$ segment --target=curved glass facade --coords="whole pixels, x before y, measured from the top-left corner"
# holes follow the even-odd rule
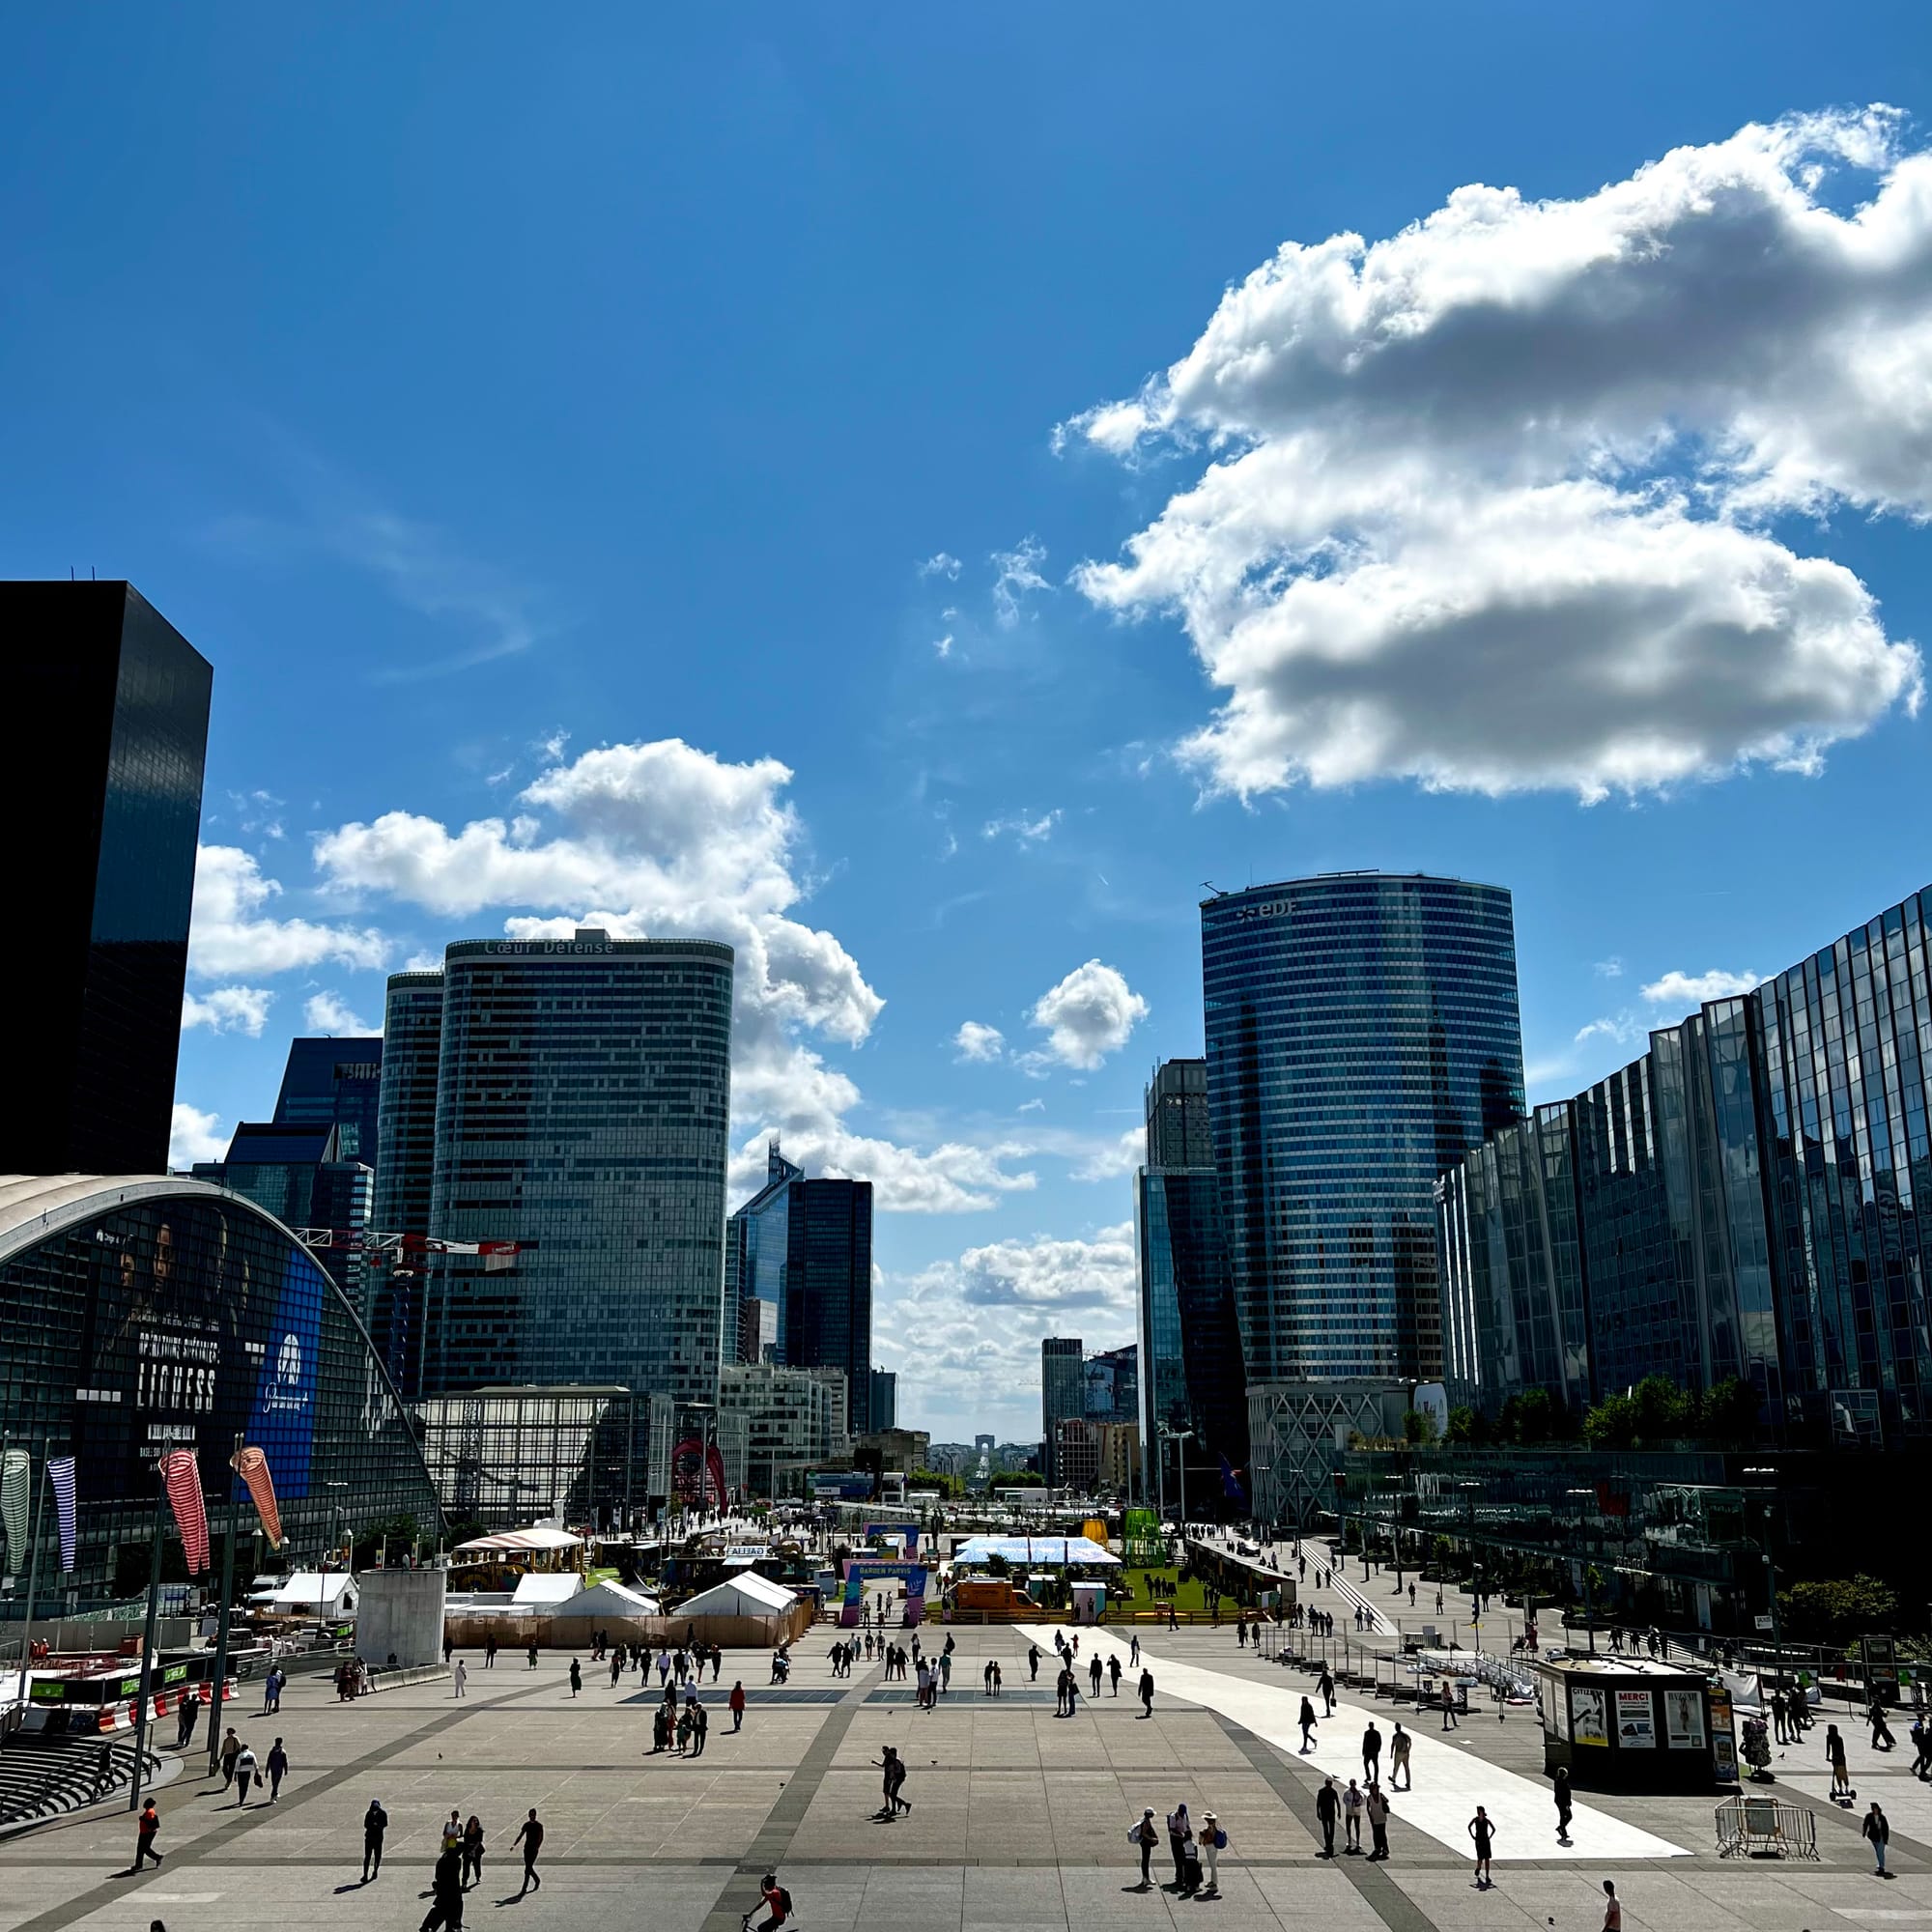
[[[1524,1111],[1512,901],[1504,889],[1432,877],[1348,873],[1280,883],[1218,896],[1202,904],[1208,1078],[1212,1141],[1248,1380],[1429,1378],[1440,1372],[1441,1340],[1435,1248],[1435,1182],[1466,1150]]]
[[[49,1509],[42,1533],[41,1611],[95,1605],[145,1589],[160,1456],[184,1448],[197,1453],[213,1532],[220,1533],[216,1506],[241,1487],[227,1467],[237,1434],[266,1452],[292,1556],[313,1558],[341,1531],[407,1513],[433,1536],[440,1519],[435,1492],[396,1393],[342,1291],[288,1231],[249,1201],[202,1182],[157,1179],[102,1181],[91,1192],[70,1176],[0,1184],[0,1207],[31,1197],[32,1210],[0,1235],[0,1430],[33,1456],[36,1482],[45,1454],[76,1458],[77,1567],[62,1577]],[[11,1610],[24,1612],[25,1553],[9,1548],[7,1569],[23,1579]]]

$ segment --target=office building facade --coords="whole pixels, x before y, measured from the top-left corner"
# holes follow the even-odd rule
[[[897,1427],[896,1373],[872,1368],[869,1372],[869,1423],[867,1433],[876,1433],[893,1430]]]
[[[375,1171],[380,1144],[380,1106],[384,1039],[380,1037],[298,1037],[292,1041],[272,1120],[276,1126],[323,1126],[335,1130],[335,1158],[360,1163]]]
[[[1926,1396],[1932,1381],[1932,1243],[1921,1206],[1932,1183],[1926,1122],[1932,1115],[1932,1003],[1926,981],[1932,895],[1922,891],[1744,996],[1708,1003],[1676,1026],[1654,1031],[1645,1055],[1578,1094],[1495,1135],[1445,1173],[1438,1192],[1452,1394],[1493,1407],[1527,1388],[1547,1388],[1573,1411],[1656,1373],[1694,1390],[1738,1377],[1758,1391],[1763,1430],[1792,1443],[1867,1446],[1932,1434]]]
[[[513,1268],[495,1270],[484,1257],[432,1256],[422,1343],[426,1394],[511,1382],[606,1381],[682,1402],[715,1402],[721,1342],[725,1168],[728,1151],[731,949],[705,941],[617,940],[588,928],[571,940],[461,942],[446,949],[429,1233],[449,1241],[515,1240],[523,1244]]]
[[[441,1049],[443,977],[441,971],[412,971],[392,975],[387,981],[383,1061],[378,1101],[373,1226],[389,1234],[429,1235],[435,1173],[438,1090]],[[428,1262],[419,1256],[399,1254],[380,1261],[371,1258],[364,1270],[362,1306],[365,1323],[396,1384],[413,1401],[424,1394],[422,1347]]]
[[[1512,907],[1506,890],[1451,879],[1358,872],[1292,880],[1215,896],[1201,905],[1209,1122],[1248,1390],[1254,1508],[1271,1519],[1302,1521],[1321,1506],[1331,1478],[1335,1441],[1384,1407],[1390,1390],[1440,1375],[1442,1350],[1435,1193],[1437,1177],[1469,1148],[1523,1113],[1523,1086]]]
[[[767,1184],[730,1216],[725,1235],[726,1301],[739,1313],[740,1360],[769,1360],[798,1368],[837,1368],[846,1377],[849,1414],[859,1434],[870,1429],[871,1249],[872,1190],[870,1181],[810,1178],[783,1157],[776,1140],[769,1144]]]
[[[208,662],[128,582],[0,582],[0,635],[6,636],[9,712],[22,733],[58,744],[57,754],[38,759],[33,829],[9,854],[10,884],[34,916],[34,942],[9,948],[4,972],[10,1010],[27,1020],[18,1030],[11,1104],[0,1121],[0,1174],[160,1174],[167,1168],[213,673]]]
[[[1168,1060],[1157,1067],[1146,1091],[1147,1164],[1135,1174],[1135,1215],[1139,1270],[1138,1419],[1145,1494],[1156,1500],[1180,1494],[1183,1457],[1189,1472],[1217,1470],[1223,1457],[1234,1469],[1246,1466],[1248,1439],[1246,1381],[1208,1115],[1206,1059]],[[1218,1491],[1197,1481],[1194,1492],[1211,1515]]]
[[[1086,1404],[1083,1345],[1079,1338],[1048,1337],[1041,1344],[1042,1396],[1042,1433],[1046,1459],[1043,1472],[1051,1486],[1063,1485],[1058,1456],[1060,1425],[1064,1420],[1084,1420]]]
[[[1092,1422],[1112,1424],[1138,1423],[1140,1406],[1139,1385],[1139,1349],[1135,1343],[1121,1348],[1097,1352],[1086,1358],[1083,1368],[1085,1383],[1085,1413]]]
[[[809,1471],[850,1462],[853,1446],[846,1405],[848,1383],[844,1372],[836,1368],[800,1368],[769,1363],[723,1365],[718,1399],[721,1417],[743,1416],[747,1435],[746,1487],[753,1495],[770,1498],[803,1493],[803,1476]]]

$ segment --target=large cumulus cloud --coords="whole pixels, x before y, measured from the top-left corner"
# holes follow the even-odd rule
[[[1075,581],[1097,605],[1125,613],[1177,610],[1225,704],[1184,747],[1216,785],[1240,792],[1390,776],[1493,794],[1533,787],[1635,792],[1760,761],[1813,770],[1824,749],[1920,697],[1918,652],[1886,634],[1871,594],[1842,563],[1794,549],[1778,517],[1841,508],[1923,519],[1932,508],[1932,155],[1910,147],[1892,111],[1795,116],[1668,156],[1583,198],[1534,202],[1513,189],[1470,185],[1396,237],[1289,243],[1226,296],[1193,348],[1133,399],[1100,406],[1067,427],[1068,438],[1123,456],[1206,445],[1213,459],[1112,562],[1084,565]]]

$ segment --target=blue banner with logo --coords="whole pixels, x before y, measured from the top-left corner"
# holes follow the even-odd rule
[[[264,1451],[278,1497],[284,1501],[308,1495],[320,1363],[324,1277],[307,1252],[293,1248],[274,1320],[268,1332],[246,1440]]]

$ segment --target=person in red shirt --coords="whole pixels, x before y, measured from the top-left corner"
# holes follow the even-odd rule
[[[726,1702],[733,1716],[733,1732],[741,1730],[743,1717],[746,1707],[746,1696],[741,1680],[734,1680],[734,1685]]]
[[[767,1872],[760,1882],[761,1900],[770,1915],[756,1927],[752,1926],[752,1914],[748,1912],[742,1920],[746,1932],[775,1932],[788,1922],[793,1908],[789,1891],[779,1883],[776,1874]]]
[[[151,1798],[145,1802],[137,1822],[137,1853],[133,1870],[140,1871],[149,1858],[158,1866],[164,1856],[154,1846],[160,1823],[155,1801]]]

